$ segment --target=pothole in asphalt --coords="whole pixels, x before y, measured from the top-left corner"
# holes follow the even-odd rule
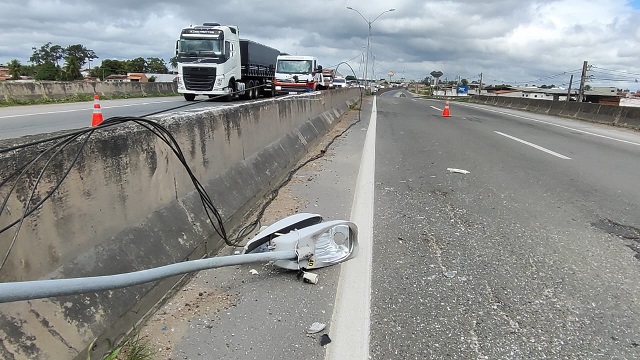
[[[591,223],[592,226],[624,240],[631,240],[631,242],[624,244],[629,248],[636,252],[635,258],[640,260],[640,229],[635,227],[622,224],[616,222],[609,219],[602,219],[598,221]]]

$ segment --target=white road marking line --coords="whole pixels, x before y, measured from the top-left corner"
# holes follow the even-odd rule
[[[21,117],[32,116],[49,115],[54,114],[74,112],[81,111],[88,111],[93,112],[93,102],[86,102],[89,106],[86,108],[77,109],[61,110],[45,112],[36,113],[22,114],[10,115],[0,116],[0,119]],[[149,102],[145,103],[127,104],[111,106],[101,106],[102,110],[113,108],[129,107],[134,106],[146,105],[155,104],[161,103],[174,102],[173,100],[165,100],[167,101]]]
[[[439,111],[443,111],[443,109],[440,109],[434,106],[429,106],[432,108]]]
[[[640,143],[619,139],[612,137],[604,135],[594,133],[554,123],[542,120],[535,119],[528,117],[523,116],[500,111],[466,104],[459,104],[461,105],[483,110],[490,112],[493,112],[514,117],[532,121],[554,126],[594,136],[599,137],[632,145],[640,146]]]
[[[370,311],[373,229],[375,156],[376,127],[377,115],[376,97],[374,97],[370,123],[366,135],[352,207],[351,219],[358,227],[359,252],[356,257],[342,264],[330,332],[332,343],[328,346],[325,359],[330,360],[369,360],[370,324]]]
[[[533,147],[537,149],[565,160],[571,160],[571,158],[565,156],[550,150],[543,147],[526,141],[515,137],[513,136],[502,133],[503,132],[493,131],[498,134],[527,145]]]

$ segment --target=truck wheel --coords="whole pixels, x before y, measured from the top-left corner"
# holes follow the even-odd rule
[[[231,93],[224,97],[224,101],[230,102],[231,101],[234,99],[236,91],[235,82],[232,80],[230,80],[228,84],[228,88],[230,89]]]
[[[194,101],[196,96],[195,94],[184,93],[183,95],[186,101]]]
[[[255,84],[254,82],[255,89],[253,92],[253,98],[255,99],[259,99],[260,97],[260,93],[262,93],[262,82],[261,84],[260,80],[256,80]]]

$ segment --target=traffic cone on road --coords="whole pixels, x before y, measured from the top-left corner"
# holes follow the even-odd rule
[[[101,110],[101,108],[99,102],[99,95],[95,93],[94,98],[94,107],[91,126],[94,127],[100,125],[103,121],[103,116]]]
[[[450,112],[449,103],[448,99],[445,104],[444,111],[443,109],[442,117],[451,117]]]

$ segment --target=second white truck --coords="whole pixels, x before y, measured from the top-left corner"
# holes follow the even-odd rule
[[[322,66],[318,65],[318,59],[312,56],[280,55],[277,58],[274,84],[276,92],[280,94],[286,94],[306,92],[310,92],[324,89],[324,82]]]

